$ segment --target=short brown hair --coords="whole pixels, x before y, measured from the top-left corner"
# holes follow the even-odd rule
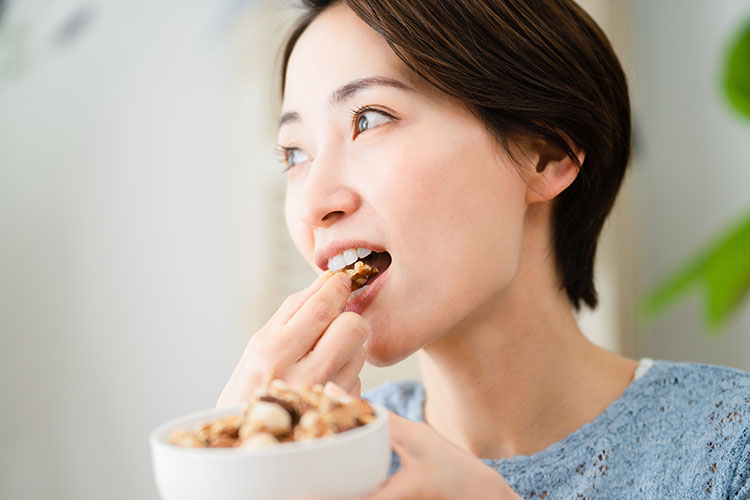
[[[553,243],[558,273],[572,305],[579,310],[582,301],[594,309],[599,299],[593,281],[594,258],[599,235],[621,184],[629,158],[631,145],[630,105],[625,75],[607,37],[585,11],[572,0],[482,0],[460,1],[410,0],[303,0],[307,11],[290,34],[283,52],[281,83],[283,96],[288,60],[299,37],[320,12],[334,4],[343,1],[366,23],[384,37],[396,54],[414,71],[437,88],[469,105],[510,154],[509,141],[525,139],[541,140],[559,149],[580,167],[580,173],[574,182],[553,201],[552,222]],[[565,136],[587,154],[581,166]]]

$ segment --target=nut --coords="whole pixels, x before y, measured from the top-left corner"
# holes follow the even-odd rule
[[[351,287],[351,291],[354,291],[364,286],[369,278],[379,273],[379,270],[359,260],[353,264],[345,268],[344,271],[352,278]]]
[[[186,430],[178,429],[173,432],[170,438],[171,444],[178,446],[190,448],[202,448],[207,446],[206,441],[198,438],[195,433]]]
[[[234,447],[238,445],[238,438],[233,438],[224,434],[220,434],[213,437],[209,442],[209,447],[214,448],[219,448]]]
[[[258,401],[250,407],[245,420],[239,430],[239,438],[244,441],[251,434],[258,432],[266,432],[278,437],[289,434],[292,428],[292,418],[288,411],[278,404],[264,401]]]
[[[263,432],[258,432],[248,436],[245,440],[241,442],[240,447],[244,449],[256,449],[263,448],[274,445],[280,442],[271,434]]]
[[[376,419],[375,413],[372,407],[367,400],[363,399],[359,399],[359,414],[358,421],[363,425],[368,424],[372,422]]]
[[[337,433],[357,427],[359,424],[358,420],[359,414],[359,404],[349,398],[342,400],[327,401],[321,408],[323,414],[328,425],[333,427]]]
[[[260,448],[284,442],[314,439],[345,431],[375,421],[375,413],[367,401],[349,395],[340,387],[334,384],[306,386],[298,391],[293,390],[282,380],[273,380],[265,390],[258,391],[242,415],[227,416],[205,424],[195,431],[175,430],[170,437],[170,442],[177,446],[193,448],[216,448],[225,447]]]
[[[316,384],[311,386],[306,386],[300,389],[299,393],[306,406],[306,409],[314,408],[318,408],[322,401],[324,397],[324,391],[323,386],[319,384]]]
[[[335,429],[328,424],[323,414],[316,410],[309,410],[301,416],[300,421],[294,432],[294,440],[307,440],[331,435],[335,433]]]

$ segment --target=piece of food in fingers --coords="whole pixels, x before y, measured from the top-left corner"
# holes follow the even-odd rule
[[[354,291],[366,285],[369,279],[379,273],[379,269],[359,260],[354,263],[346,267],[343,271],[347,273],[352,278],[351,285],[351,291]]]
[[[267,388],[258,391],[251,399],[243,414],[229,416],[204,424],[195,431],[179,429],[172,433],[170,441],[173,445],[192,448],[217,448],[238,447],[254,449],[291,441],[304,441],[332,435],[372,423],[375,419],[374,411],[367,401],[347,394],[343,389],[331,383],[325,387],[321,385],[306,386],[297,391],[292,389],[283,381],[278,379],[271,382]]]

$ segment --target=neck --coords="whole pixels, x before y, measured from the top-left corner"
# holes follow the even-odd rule
[[[553,269],[546,269],[547,276],[536,276],[522,269],[509,287],[466,320],[417,353],[427,397],[424,408],[426,421],[445,437],[479,457],[496,459],[523,454],[533,454],[564,438],[584,424],[593,420],[613,402],[631,382],[637,363],[595,346],[586,339],[578,327],[566,295],[555,287],[546,289],[533,283],[556,283]]]

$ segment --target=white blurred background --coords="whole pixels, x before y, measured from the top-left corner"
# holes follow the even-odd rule
[[[147,444],[148,431],[168,418],[213,405],[250,335],[264,323],[286,295],[308,284],[314,274],[294,251],[286,234],[281,208],[284,178],[274,153],[278,98],[275,68],[280,43],[297,11],[280,0],[175,1],[13,0],[0,3],[0,202],[0,440],[0,498],[74,500],[156,499]],[[581,315],[583,328],[596,342],[630,356],[717,363],[750,370],[750,310],[746,302],[721,335],[710,337],[704,329],[698,293],[648,324],[635,311],[645,292],[660,278],[750,206],[750,125],[731,115],[720,94],[718,73],[725,44],[750,14],[748,0],[588,0],[583,3],[608,32],[630,77],[637,142],[632,168],[602,242],[596,273],[603,307]],[[388,370],[367,367],[362,378],[366,389],[386,379],[418,377],[412,359]]]

